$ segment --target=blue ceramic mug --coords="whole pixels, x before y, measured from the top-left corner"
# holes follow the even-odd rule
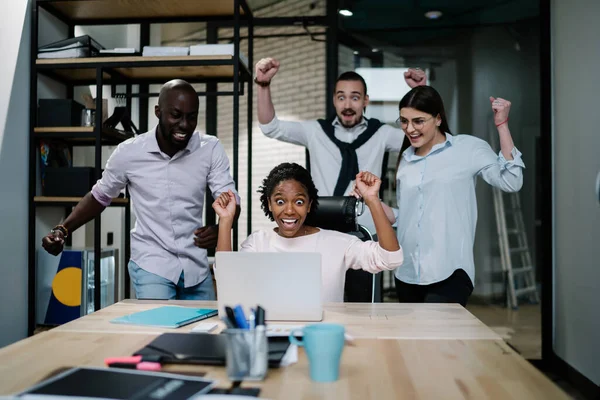
[[[289,339],[291,343],[304,347],[309,361],[310,378],[314,381],[319,382],[332,382],[337,380],[339,376],[339,367],[342,353],[345,341],[345,329],[343,325],[326,323],[309,325],[301,329],[294,330],[290,334]],[[302,335],[301,341],[295,337]]]

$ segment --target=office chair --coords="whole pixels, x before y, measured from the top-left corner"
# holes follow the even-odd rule
[[[351,196],[327,196],[323,197],[319,197],[319,205],[317,210],[311,217],[309,224],[320,228],[342,232],[351,234],[364,241],[373,240],[373,235],[368,229],[358,223],[357,219],[364,211],[364,201]],[[374,274],[361,270],[348,270],[346,274],[346,280],[344,292],[344,300],[348,302],[382,302],[382,278],[381,273]]]

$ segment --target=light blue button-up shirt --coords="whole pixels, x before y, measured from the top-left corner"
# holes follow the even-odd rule
[[[399,209],[397,224],[398,240],[404,251],[404,264],[396,270],[395,275],[401,282],[424,285],[439,282],[446,279],[457,269],[464,269],[474,283],[474,262],[473,249],[477,218],[477,206],[475,190],[478,175],[491,185],[507,192],[517,192],[522,186],[524,165],[520,153],[516,148],[512,149],[513,160],[507,161],[501,152],[497,155],[486,142],[474,136],[446,134],[446,141],[434,146],[427,156],[417,156],[412,146],[403,153],[397,176],[397,201]]]

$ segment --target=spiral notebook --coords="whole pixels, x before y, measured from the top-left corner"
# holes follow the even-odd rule
[[[138,312],[114,319],[110,321],[111,323],[140,325],[161,327],[170,328],[177,328],[194,322],[212,317],[217,315],[217,309],[194,308],[174,306],[163,306],[154,309]]]

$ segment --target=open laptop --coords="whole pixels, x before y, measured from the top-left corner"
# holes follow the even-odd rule
[[[321,254],[313,253],[264,252],[217,252],[215,256],[215,276],[217,284],[217,294],[219,313],[221,317],[225,316],[224,306],[234,307],[239,304],[243,306],[246,312],[252,307],[259,305],[266,310],[266,319],[270,321],[322,321],[323,314],[321,264]]]

